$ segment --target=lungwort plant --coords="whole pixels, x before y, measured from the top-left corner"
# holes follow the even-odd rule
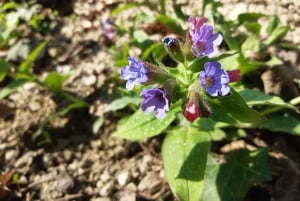
[[[189,25],[184,37],[166,36],[161,39],[160,45],[164,47],[169,57],[176,62],[176,66],[169,66],[159,58],[154,58],[155,63],[146,62],[142,51],[142,58],[128,57],[127,65],[123,66],[120,71],[120,77],[126,81],[126,87],[128,91],[138,92],[141,98],[141,107],[132,116],[123,118],[118,124],[114,136],[132,140],[144,140],[161,134],[165,134],[162,146],[162,157],[167,179],[174,194],[182,201],[212,201],[225,200],[238,201],[243,199],[253,183],[271,180],[271,176],[267,160],[268,148],[262,148],[250,151],[246,150],[232,151],[223,158],[225,163],[218,163],[214,154],[210,154],[212,141],[223,139],[229,140],[245,135],[245,128],[264,128],[271,129],[279,125],[267,119],[277,112],[286,109],[297,110],[294,106],[285,102],[280,97],[270,96],[258,91],[248,89],[241,83],[243,75],[251,70],[246,71],[236,58],[245,57],[239,44],[249,40],[238,40],[226,26],[217,24],[223,20],[223,15],[209,18],[190,16],[184,23]],[[298,129],[281,128],[291,134],[300,133]],[[226,51],[220,48],[222,43],[230,49]],[[290,122],[300,122],[289,115]],[[253,107],[262,111],[267,117],[253,109]],[[159,15],[164,19],[170,19],[163,15]],[[174,20],[164,20],[163,23],[169,22]],[[251,69],[252,70],[258,69],[258,65]],[[247,17],[254,14],[246,14]],[[213,21],[214,27],[209,21]],[[226,130],[233,127],[233,130]],[[268,112],[264,112],[266,108]]]

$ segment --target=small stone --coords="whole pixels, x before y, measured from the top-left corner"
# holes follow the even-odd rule
[[[109,196],[113,190],[114,188],[114,183],[115,182],[111,181],[109,182],[103,186],[104,187],[100,190],[99,194],[102,196]]]
[[[5,160],[8,161],[12,160],[15,156],[16,158],[17,152],[15,150],[9,149],[11,150],[7,150],[5,153]]]
[[[64,172],[59,175],[58,174],[56,189],[61,192],[65,193],[70,192],[73,188],[75,184],[74,185],[74,181],[73,179],[70,175],[65,172]]]
[[[120,173],[117,177],[118,184],[121,186],[125,186],[123,185],[127,184],[128,180],[129,180],[129,176],[130,176],[128,171],[124,171]]]
[[[104,182],[105,182],[111,179],[111,175],[107,172],[109,171],[105,171],[101,174],[100,179]]]

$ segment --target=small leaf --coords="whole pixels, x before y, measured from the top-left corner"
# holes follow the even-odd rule
[[[269,35],[273,34],[271,33],[277,28],[280,22],[280,21],[279,17],[277,15],[273,15],[267,27],[267,34]]]
[[[265,118],[265,117],[256,111],[248,107],[248,106],[243,98],[233,89],[231,89],[231,95],[215,98],[208,98],[211,107],[213,112],[211,116],[210,117],[215,121],[219,121],[231,124],[244,123],[258,123],[266,119]]]
[[[47,41],[45,41],[41,43],[32,51],[24,62],[22,62],[19,68],[19,72],[23,73],[30,74],[30,70],[32,63],[36,60],[47,44]]]
[[[238,16],[238,23],[239,25],[244,23],[247,22],[257,22],[260,18],[265,16],[265,14],[261,13],[243,13],[239,15]]]
[[[166,14],[166,0],[160,0],[160,13],[164,15]]]
[[[175,14],[178,18],[185,22],[188,20],[188,16],[184,14],[184,12],[182,10],[182,5],[178,4],[174,4],[173,7]]]
[[[141,140],[158,135],[159,134],[171,124],[176,117],[176,115],[180,110],[181,112],[181,101],[176,102],[178,103],[173,104],[170,110],[167,114],[165,118],[161,119],[157,119],[154,115],[153,113],[144,113],[141,109],[136,112],[124,122],[120,124],[118,124],[117,129],[113,134],[113,136],[119,137],[131,140]]]
[[[244,55],[247,55],[249,51],[250,52],[258,52],[260,48],[260,42],[258,36],[252,35],[251,36],[250,35],[242,45],[242,51]]]
[[[255,34],[255,35],[259,35],[260,34],[261,26],[259,23],[255,22],[245,22],[244,25],[249,32]]]
[[[219,165],[215,160],[210,157],[208,159],[205,175],[205,184],[203,190],[203,195],[201,201],[239,201],[243,200],[243,199],[253,183],[259,181],[267,181],[271,179],[271,173],[269,168],[267,159],[268,157],[268,149],[261,149],[256,151],[250,152],[245,150],[241,150],[230,153],[228,155],[226,158],[226,163]]]
[[[121,12],[122,12],[131,8],[137,7],[139,5],[136,3],[125,3],[121,5],[116,7],[116,8],[112,10],[111,15],[114,16],[115,16]]]
[[[137,105],[141,102],[141,98],[136,96],[137,97],[122,97],[118,99],[115,100],[108,105],[107,106],[105,109],[105,112],[116,111],[122,109],[128,105],[131,104]]]
[[[260,128],[267,129],[276,132],[285,132],[294,135],[300,135],[300,122],[299,118],[297,118],[289,114],[286,114],[282,115],[276,114],[278,115],[268,116],[268,119],[264,122],[263,122],[258,125],[256,125]]]
[[[15,80],[10,83],[3,88],[1,89],[0,94],[0,99],[2,99],[7,96],[16,91],[19,87],[23,86],[27,81],[28,83],[28,80],[24,79],[19,79]]]
[[[141,30],[135,30],[133,34],[135,39],[136,39],[138,43],[142,43],[149,39],[149,36],[148,35],[145,31]]]
[[[93,134],[97,134],[102,126],[104,122],[104,118],[102,117],[100,117],[96,119],[93,123],[93,124],[92,128]]]
[[[174,193],[178,196],[181,201],[199,201],[201,196],[203,185],[203,181],[206,164],[207,155],[209,151],[210,147],[210,142],[209,133],[204,131],[200,131],[195,127],[181,127],[175,129],[168,133],[163,143],[162,148],[162,156],[167,179]]]
[[[6,76],[8,72],[9,68],[9,64],[0,58],[0,82],[3,81],[3,80]]]
[[[246,89],[241,89],[243,90],[239,90],[239,94],[242,96],[249,106],[262,105],[281,106],[279,107],[287,108],[293,110],[297,112],[298,110],[296,107],[283,101],[280,97],[276,96],[270,96],[265,94],[261,92],[256,90]]]
[[[61,92],[62,90],[62,86],[64,82],[69,76],[70,75],[62,75],[56,72],[50,72],[44,80],[43,83],[47,88],[57,93]]]
[[[278,26],[272,33],[272,34],[268,36],[268,37],[264,42],[265,45],[268,46],[274,43],[282,38],[286,35],[289,30],[289,27],[287,26]]]

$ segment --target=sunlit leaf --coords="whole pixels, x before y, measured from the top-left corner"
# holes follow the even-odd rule
[[[163,161],[167,179],[174,193],[178,196],[181,201],[199,201],[200,199],[203,186],[203,181],[206,164],[206,160],[210,147],[210,142],[209,133],[204,131],[200,131],[195,127],[190,127],[187,126],[183,127],[177,128],[168,133],[163,143],[162,148],[162,153]]]
[[[166,116],[162,119],[157,119],[154,115],[153,113],[144,113],[141,109],[136,112],[124,122],[118,124],[117,129],[113,134],[113,136],[119,137],[131,140],[141,140],[158,135],[170,125],[176,117],[177,113],[182,110],[181,109],[181,101],[179,101],[175,104],[173,104]]]

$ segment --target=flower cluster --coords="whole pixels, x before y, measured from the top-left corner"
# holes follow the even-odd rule
[[[187,33],[186,41],[182,42],[176,38],[168,37],[163,37],[162,42],[169,55],[176,61],[182,64],[177,66],[177,74],[165,67],[158,66],[129,57],[129,64],[121,69],[120,73],[122,78],[127,80],[126,88],[131,91],[135,86],[140,84],[145,85],[154,84],[153,88],[145,88],[140,94],[143,99],[141,109],[145,112],[153,112],[158,119],[164,118],[170,109],[170,104],[174,101],[183,98],[187,100],[183,106],[183,114],[188,121],[193,121],[200,117],[208,117],[212,112],[206,100],[207,95],[213,98],[220,96],[225,96],[230,95],[230,88],[229,83],[238,81],[241,79],[239,70],[226,71],[222,69],[221,64],[213,59],[213,58],[219,54],[218,46],[222,43],[223,38],[221,34],[214,32],[213,28],[204,17],[197,18],[190,16],[188,20],[189,25],[189,29]],[[192,80],[192,76],[188,76],[193,73],[189,68],[188,52],[183,50],[188,47],[190,53],[196,58],[205,56],[211,59],[205,63],[203,67],[198,68],[203,69],[198,74],[198,80]],[[179,79],[178,72],[184,75]],[[186,97],[179,97],[186,93]],[[175,89],[181,92],[176,94]],[[205,93],[200,92],[205,91]]]

